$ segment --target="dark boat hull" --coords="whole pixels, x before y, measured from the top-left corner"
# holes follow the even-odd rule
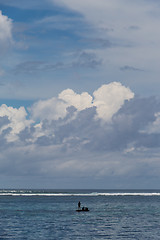
[[[86,209],[85,210],[79,209],[81,210],[75,210],[78,212],[86,212],[87,211],[88,212],[90,210]]]

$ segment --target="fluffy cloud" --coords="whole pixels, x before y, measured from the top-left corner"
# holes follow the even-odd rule
[[[45,100],[41,100],[33,104],[33,105],[30,109],[31,114],[33,119],[38,120],[45,120],[43,119],[52,120],[58,120],[59,118],[63,118],[66,116],[67,112],[67,107],[68,105],[66,103],[55,98],[50,98],[52,99]]]
[[[68,108],[72,106],[76,108],[77,111],[81,111],[92,107],[96,107],[97,114],[97,118],[106,121],[110,120],[115,113],[119,110],[126,100],[131,100],[134,96],[133,92],[129,89],[117,82],[114,82],[109,84],[103,85],[97,90],[93,94],[94,98],[86,92],[79,94],[75,93],[72,89],[67,89],[63,91],[59,94],[57,99],[53,98],[46,100],[42,100],[34,104],[30,109],[33,119],[37,119],[42,120],[46,119],[49,120],[57,120],[60,118],[65,118],[68,112]]]
[[[7,16],[3,15],[2,11],[0,9],[0,52],[1,62],[0,73],[0,77],[4,75],[6,75],[5,66],[5,57],[7,56],[6,52],[7,53],[13,45],[14,43],[12,35],[12,31],[13,25],[12,20]]]
[[[36,102],[29,109],[30,117],[23,106],[18,109],[11,107],[9,107],[4,104],[0,107],[0,118],[6,118],[6,124],[3,124],[0,129],[1,134],[3,133],[8,142],[16,142],[21,136],[21,140],[32,143],[35,142],[42,144],[47,143],[51,144],[64,142],[70,145],[73,143],[83,145],[91,141],[93,135],[93,129],[98,129],[94,131],[102,139],[99,135],[103,134],[103,129],[99,125],[99,119],[105,123],[111,120],[113,116],[123,105],[125,101],[133,98],[134,94],[129,89],[117,82],[114,82],[107,85],[103,85],[93,93],[93,97],[86,92],[79,94],[70,89],[66,89],[59,94],[57,98],[53,98]]]
[[[156,139],[159,138],[158,131],[154,130],[159,128],[159,116],[158,112],[160,112],[159,103],[155,98],[142,99],[134,98],[133,92],[128,88],[117,82],[113,82],[109,84],[103,85],[93,93],[93,97],[86,92],[79,94],[70,89],[66,89],[59,94],[57,98],[53,98],[36,102],[29,108],[29,116],[23,106],[18,109],[4,105],[0,106],[0,114],[1,120],[0,131],[1,135],[9,142],[18,144],[17,140],[21,139],[21,144],[37,144],[41,146],[59,146],[59,151],[70,153],[81,150],[98,152],[105,151],[119,151],[130,152],[142,147],[148,148],[159,147],[156,142]]]
[[[17,134],[19,134],[25,127],[29,126],[32,121],[26,119],[27,113],[24,107],[21,107],[18,109],[11,107],[6,106],[8,105],[3,104],[0,108],[0,117],[8,117],[6,118],[10,121],[8,123],[0,128],[1,133],[5,130],[10,128],[12,130],[6,136],[8,141],[14,141],[18,139]]]
[[[41,146],[51,145],[60,147],[61,151],[73,153],[72,152],[83,150],[99,152],[103,151],[105,152],[120,151],[128,153],[142,147],[149,148],[157,147],[160,145],[154,144],[158,136],[144,131],[147,126],[154,125],[156,120],[155,113],[159,111],[159,102],[154,98],[148,98],[144,99],[134,98],[134,94],[127,88],[116,82],[114,82],[107,85],[103,85],[93,93],[93,99],[88,93],[76,94],[73,90],[69,89],[65,90],[59,94],[58,99],[52,100],[48,106],[48,100],[40,102],[34,104],[31,112],[33,119],[41,122],[35,125],[30,131],[26,130],[21,135],[21,140],[27,139]]]
[[[144,174],[145,178],[154,175],[159,176],[159,171],[155,170],[159,167],[158,158],[160,149],[160,145],[159,122],[160,102],[155,98],[136,98],[130,89],[117,82],[113,82],[109,84],[103,85],[93,93],[93,97],[86,92],[79,94],[70,89],[66,89],[59,94],[57,98],[53,98],[36,102],[31,106],[27,114],[25,107],[15,108],[4,105],[0,106],[0,147],[1,151],[0,158],[0,168],[3,173],[7,175],[13,174],[14,175],[35,176],[64,177],[72,176],[74,178],[87,176],[94,181],[98,178],[116,179],[133,177],[137,174]],[[153,151],[153,156],[149,158],[145,157]]]
[[[4,43],[7,41],[8,42],[12,42],[12,20],[6,16],[2,14],[2,11],[0,11],[0,41]]]
[[[94,97],[94,101],[93,105],[97,107],[97,117],[106,121],[111,119],[113,115],[114,114],[119,110],[124,103],[125,100],[129,100],[133,98],[134,96],[133,92],[130,89],[123,86],[120,83],[116,82],[112,82],[114,83],[109,83],[111,84],[101,86],[98,90],[93,93]]]
[[[59,94],[58,98],[64,100],[67,104],[69,106],[73,106],[78,110],[80,111],[90,107],[92,107],[92,96],[91,96],[86,92],[85,92],[81,94],[76,94],[73,90],[69,89],[63,91]]]

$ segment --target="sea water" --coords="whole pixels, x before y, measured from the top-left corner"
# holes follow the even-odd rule
[[[61,190],[0,190],[0,239],[33,240],[58,240],[63,239],[67,240],[84,239],[88,240],[93,239],[141,239],[139,240],[148,239],[160,239],[160,191],[156,190],[133,190]],[[79,200],[81,202],[81,206],[88,207],[90,211],[88,212],[76,212]]]

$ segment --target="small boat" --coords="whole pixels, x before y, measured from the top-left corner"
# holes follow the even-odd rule
[[[75,210],[78,212],[88,211],[90,210],[86,207],[82,207],[82,208]]]

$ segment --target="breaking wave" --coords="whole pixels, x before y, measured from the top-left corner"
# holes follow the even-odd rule
[[[0,196],[42,196],[55,197],[59,197],[76,196],[88,197],[105,196],[107,197],[112,196],[160,196],[160,192],[159,191],[155,192],[87,192],[78,192],[78,190],[75,192],[49,192],[44,190],[40,191],[27,190],[0,190]]]

